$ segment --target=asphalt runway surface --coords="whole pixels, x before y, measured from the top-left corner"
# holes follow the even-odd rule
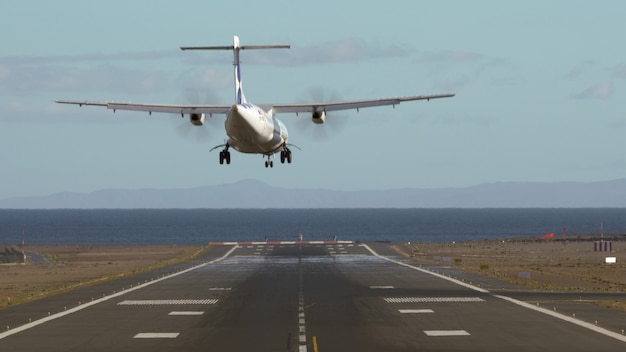
[[[577,305],[577,297],[518,291],[513,287],[487,288],[492,283],[470,276],[453,279],[446,273],[435,273],[398,256],[384,244],[334,243],[307,244],[252,244],[218,246],[193,262],[73,291],[0,311],[0,343],[1,351],[323,351],[626,351],[626,337],[619,329],[620,324],[626,325],[626,313],[599,309],[594,305]],[[574,317],[565,311],[574,307],[584,319]]]

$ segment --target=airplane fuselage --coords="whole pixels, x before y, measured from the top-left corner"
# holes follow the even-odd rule
[[[252,153],[269,155],[273,154],[286,145],[288,141],[288,132],[284,124],[273,116],[271,112],[268,113],[256,105],[246,103],[244,104],[234,104],[228,112],[225,122],[225,129],[229,138],[228,145],[238,151],[244,153]]]

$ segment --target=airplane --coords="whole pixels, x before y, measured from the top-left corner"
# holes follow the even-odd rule
[[[290,49],[291,45],[240,45],[239,36],[234,36],[233,45],[225,46],[195,46],[181,47],[180,50],[229,50],[233,52],[234,79],[235,89],[235,102],[231,105],[208,105],[190,104],[184,105],[152,104],[67,100],[55,100],[56,103],[84,106],[100,106],[113,110],[142,111],[152,113],[163,113],[180,114],[183,118],[188,114],[191,125],[203,127],[207,113],[211,117],[215,114],[226,114],[225,129],[228,138],[226,142],[211,149],[210,151],[220,148],[219,159],[220,164],[231,164],[230,148],[242,153],[260,154],[266,158],[265,167],[273,167],[273,156],[280,151],[280,160],[282,164],[292,162],[292,152],[290,147],[300,148],[288,142],[288,132],[286,126],[274,116],[278,113],[306,113],[311,114],[311,121],[316,124],[324,124],[328,112],[342,110],[357,110],[364,108],[390,105],[394,107],[402,102],[418,100],[426,100],[452,97],[456,94],[425,95],[363,100],[288,104],[252,104],[246,98],[243,91],[240,67],[240,51],[255,49]]]

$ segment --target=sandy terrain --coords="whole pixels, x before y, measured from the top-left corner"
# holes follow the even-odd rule
[[[117,247],[51,246],[47,247],[27,247],[27,257],[39,262],[43,259],[47,260],[48,264],[0,264],[0,308],[28,301],[83,286],[95,284],[104,281],[141,272],[187,260],[205,251],[208,247],[192,246],[139,246]],[[28,252],[33,252],[42,256],[33,255],[29,256]]]
[[[434,263],[495,278],[529,288],[545,290],[568,291],[626,292],[626,238],[620,238],[622,241],[612,241],[612,252],[594,252],[594,242],[586,238],[581,240],[558,241],[550,240],[497,240],[473,241],[454,243],[420,243],[397,245],[397,250],[419,262]],[[603,302],[604,305],[626,310],[626,300],[615,302]],[[616,263],[607,264],[605,257],[616,257]]]
[[[626,238],[613,242],[613,252],[594,252],[593,241],[586,239],[563,241],[545,240],[491,240],[448,243],[393,244],[397,251],[420,262],[434,263],[495,278],[536,289],[620,292],[626,292]],[[0,264],[0,308],[28,301],[74,288],[141,272],[187,260],[205,251],[209,247],[189,246],[149,246],[103,247],[52,246],[27,249],[38,254],[42,257],[30,256],[37,263],[44,258],[48,260],[48,264]],[[625,309],[626,302],[608,302],[605,304]],[[617,262],[613,264],[605,264],[605,257],[615,257]]]

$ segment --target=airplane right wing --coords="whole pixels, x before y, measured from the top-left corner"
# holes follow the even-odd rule
[[[226,114],[232,106],[230,105],[197,105],[193,104],[183,105],[157,104],[144,104],[130,103],[108,102],[88,101],[66,100],[57,100],[56,103],[77,105],[81,106],[85,105],[90,106],[101,106],[111,110],[144,111],[150,113],[168,113],[184,115],[191,114]]]
[[[270,107],[277,113],[303,113],[324,112],[342,110],[348,110],[364,108],[382,106],[397,105],[402,102],[420,100],[426,100],[442,98],[454,97],[456,94],[441,94],[437,95],[432,95],[412,96],[389,98],[335,102],[315,103],[287,104],[281,104],[267,105]]]

